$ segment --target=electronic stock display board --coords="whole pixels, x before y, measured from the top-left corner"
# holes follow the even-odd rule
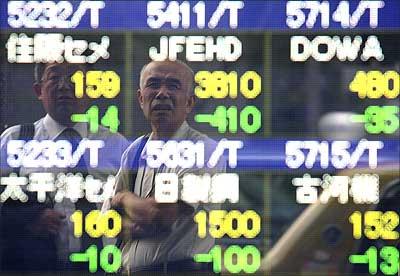
[[[146,271],[155,271],[156,275],[189,273],[179,261],[197,268],[193,273],[277,275],[399,275],[400,156],[399,125],[400,59],[400,2],[396,0],[252,1],[96,1],[0,1],[0,80],[1,182],[0,186],[2,266],[0,274],[50,272],[65,275],[72,273],[132,275]],[[201,139],[190,137],[171,123],[183,118]],[[118,187],[125,185],[130,196],[136,193],[137,201],[127,207]],[[155,209],[156,215],[147,217],[134,211],[142,203]],[[81,136],[78,140],[59,134],[72,128]],[[78,203],[84,199],[91,209],[84,211]],[[145,107],[153,98],[161,104]],[[168,134],[157,138],[158,127]],[[7,202],[17,206],[8,213]],[[148,235],[135,234],[136,226]],[[34,122],[32,136],[27,130]],[[49,240],[53,241],[53,251],[49,250]],[[147,197],[141,190],[148,185]],[[13,235],[13,226],[21,236]],[[138,242],[129,250],[128,244]]]

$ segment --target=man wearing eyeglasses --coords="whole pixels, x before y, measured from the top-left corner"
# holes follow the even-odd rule
[[[27,128],[21,125],[11,127],[4,131],[1,137],[1,176],[7,176],[11,173],[16,171],[7,165],[7,145],[9,141],[23,139],[23,135],[31,136],[30,139],[39,141],[46,140],[68,140],[71,144],[73,149],[84,138],[91,140],[100,140],[104,141],[104,147],[99,150],[99,162],[97,167],[93,168],[89,165],[89,155],[87,150],[74,169],[57,167],[43,168],[30,168],[22,167],[16,172],[21,176],[27,176],[34,172],[51,172],[56,176],[60,173],[81,173],[84,177],[89,174],[95,178],[105,181],[109,175],[115,175],[119,166],[121,156],[128,144],[126,139],[118,133],[112,133],[107,129],[100,126],[97,133],[90,133],[88,123],[76,123],[71,121],[71,115],[85,113],[89,105],[89,98],[85,96],[79,99],[75,97],[74,85],[71,81],[71,76],[77,71],[87,72],[87,66],[74,64],[60,63],[53,63],[49,64],[36,64],[35,69],[35,81],[33,89],[37,97],[42,103],[46,115]],[[80,239],[73,236],[73,225],[69,218],[74,211],[82,206],[89,208],[89,204],[86,200],[81,206],[66,198],[61,202],[54,202],[54,193],[47,198],[45,203],[38,204],[36,198],[30,197],[27,203],[14,202],[8,198],[9,203],[18,205],[9,208],[5,208],[7,200],[2,209],[2,238],[5,242],[2,259],[2,269],[20,271],[67,270],[74,269],[68,259],[70,253],[85,251],[84,242]],[[91,208],[96,208],[92,203]]]
[[[142,275],[136,273],[145,273],[154,272],[172,275],[177,272],[200,272],[213,273],[210,265],[197,263],[193,261],[193,256],[198,253],[206,253],[214,244],[214,239],[209,236],[202,238],[198,238],[196,224],[193,219],[194,215],[200,210],[208,210],[219,208],[219,204],[188,203],[180,200],[176,203],[158,203],[155,199],[155,178],[157,173],[176,173],[180,182],[185,174],[212,174],[225,171],[225,164],[223,159],[213,168],[169,168],[163,165],[158,168],[151,168],[146,163],[146,154],[149,141],[156,140],[166,141],[171,140],[189,140],[194,142],[203,141],[207,149],[215,148],[216,142],[201,133],[190,127],[186,121],[187,117],[194,107],[194,95],[193,91],[194,75],[190,67],[181,61],[153,61],[143,67],[140,76],[140,87],[137,92],[138,101],[145,116],[151,126],[152,132],[137,139],[125,152],[122,158],[120,171],[117,176],[117,184],[115,195],[111,201],[111,207],[118,208],[122,209],[124,235],[119,245],[122,251],[122,275]],[[105,202],[103,211],[107,210],[110,206]]]

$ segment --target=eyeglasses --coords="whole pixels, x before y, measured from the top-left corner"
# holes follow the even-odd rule
[[[72,84],[71,78],[70,76],[60,75],[53,75],[47,78],[42,78],[41,81],[42,82],[48,81],[55,84],[59,84],[64,81],[65,82],[71,84]]]

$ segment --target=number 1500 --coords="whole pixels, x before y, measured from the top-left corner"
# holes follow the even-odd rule
[[[243,213],[237,210],[233,210],[228,212],[224,210],[211,210],[208,217],[209,230],[209,234],[214,238],[222,238],[226,234],[231,238],[238,238],[243,235],[246,238],[253,238],[257,236],[260,232],[261,228],[261,219],[259,215],[253,210],[249,210]],[[194,220],[198,225],[198,236],[205,239],[207,230],[207,213],[204,211],[200,211],[195,215]]]

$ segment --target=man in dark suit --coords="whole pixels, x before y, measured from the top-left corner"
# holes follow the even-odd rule
[[[90,101],[87,96],[79,99],[75,96],[75,92],[71,77],[78,70],[84,73],[88,70],[85,65],[51,63],[53,64],[36,64],[35,69],[35,81],[33,88],[37,97],[41,102],[47,114],[43,118],[28,126],[17,125],[9,128],[2,133],[0,146],[1,156],[1,176],[8,176],[12,171],[22,176],[28,176],[32,173],[41,172],[50,172],[55,176],[60,173],[81,173],[84,177],[89,174],[95,178],[105,181],[109,175],[115,175],[119,166],[121,156],[128,144],[126,139],[118,133],[112,133],[107,129],[100,126],[98,133],[90,133],[88,123],[75,123],[71,121],[71,115],[75,113],[85,113]],[[73,236],[73,225],[69,218],[75,210],[88,207],[97,208],[83,199],[75,203],[68,199],[58,202],[54,202],[54,193],[49,195],[44,203],[38,203],[35,193],[29,194],[29,200],[23,204],[17,200],[8,199],[3,205],[2,210],[1,223],[2,233],[1,237],[4,241],[2,263],[3,270],[68,270],[73,269],[68,259],[71,252],[85,251],[83,241]],[[89,155],[87,150],[74,168],[62,168],[55,166],[48,168],[35,168],[29,167],[11,168],[8,164],[8,156],[7,147],[11,140],[27,139],[40,141],[47,140],[57,141],[66,140],[70,142],[73,152],[83,138],[91,140],[100,140],[104,142],[104,147],[98,150],[101,158],[97,167],[93,168],[89,165]],[[81,201],[85,202],[82,206]]]

